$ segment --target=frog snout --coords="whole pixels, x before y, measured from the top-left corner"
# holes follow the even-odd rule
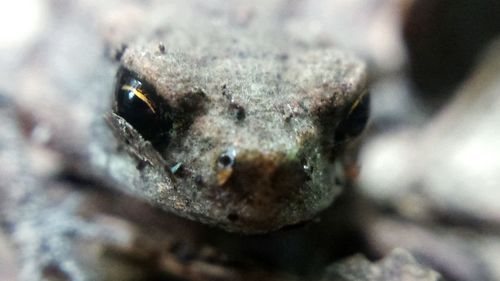
[[[286,153],[280,152],[264,152],[253,149],[249,150],[230,148],[223,151],[217,156],[216,163],[216,181],[218,186],[226,189],[227,191],[236,193],[248,200],[250,198],[256,199],[257,198],[261,201],[274,201],[278,199],[283,199],[289,195],[298,192],[301,186],[305,184],[308,179],[308,175],[300,161],[291,157],[287,157]]]
[[[293,224],[310,218],[309,213],[301,214],[295,213],[298,207],[304,205],[304,194],[308,194],[308,188],[310,188],[310,178],[301,161],[283,152],[271,152],[254,149],[243,149],[229,148],[217,154],[215,158],[215,184],[213,188],[217,191],[219,203],[222,207],[221,213],[227,214],[227,224],[233,226],[237,225],[241,228],[267,231],[284,225]]]

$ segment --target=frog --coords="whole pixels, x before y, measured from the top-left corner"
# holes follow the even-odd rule
[[[257,11],[254,19],[242,26],[235,26],[225,19],[213,24],[189,22],[189,29],[172,29],[162,37],[158,35],[149,41],[128,44],[120,60],[121,67],[117,75],[113,111],[108,117],[109,124],[125,150],[136,159],[129,168],[121,167],[118,172],[108,167],[109,175],[121,173],[126,169],[129,176],[122,186],[130,192],[166,210],[188,218],[236,232],[253,233],[270,231],[309,220],[332,203],[341,190],[343,146],[361,133],[368,119],[369,103],[365,65],[353,55],[335,48],[304,49],[286,38],[275,36],[278,23],[268,30],[262,28],[261,12]]]
[[[114,2],[101,5],[81,1],[61,6],[64,16],[52,18],[48,33],[25,51],[9,75],[1,79],[2,159],[10,163],[0,170],[2,229],[17,252],[21,278],[27,280],[142,280],[131,272],[147,272],[152,265],[161,264],[161,271],[191,280],[215,279],[214,273],[225,273],[223,280],[235,280],[233,269],[211,248],[201,247],[194,258],[180,247],[208,238],[210,232],[227,238],[215,228],[244,235],[272,232],[312,220],[341,194],[343,181],[347,181],[348,148],[362,132],[368,120],[369,106],[367,65],[355,55],[322,38],[311,40],[293,28],[302,4],[283,1],[253,3],[214,1],[173,1],[161,3],[120,2],[120,15],[112,14]],[[193,273],[193,268],[207,270],[200,276]],[[294,280],[281,276],[270,280]],[[112,269],[117,267],[123,269],[119,274]],[[254,269],[263,276],[273,276]]]

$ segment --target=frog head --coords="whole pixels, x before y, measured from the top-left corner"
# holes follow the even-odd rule
[[[347,143],[361,133],[368,119],[368,97],[364,64],[351,55],[334,49],[312,51],[299,54],[251,53],[195,54],[172,50],[168,51],[145,47],[127,49],[122,59],[122,66],[118,73],[113,110],[109,120],[116,136],[125,148],[123,152],[135,159],[129,176],[117,180],[127,189],[157,205],[176,214],[221,227],[228,230],[249,233],[269,231],[308,220],[331,204],[341,190],[339,167],[342,154]]]

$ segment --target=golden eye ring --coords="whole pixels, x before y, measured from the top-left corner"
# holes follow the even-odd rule
[[[150,141],[156,147],[162,147],[168,144],[169,137],[169,133],[172,127],[171,110],[167,103],[157,95],[155,88],[151,84],[134,72],[122,67],[118,72],[114,98],[114,112],[123,118],[142,135],[145,139]]]

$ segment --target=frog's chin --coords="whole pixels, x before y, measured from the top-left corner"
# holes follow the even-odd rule
[[[247,204],[241,204],[231,211],[226,214],[227,221],[219,222],[217,225],[228,231],[249,234],[254,234],[270,232],[286,228],[303,225],[315,217],[318,213],[326,208],[329,204],[322,206],[307,206],[302,202],[285,202],[271,206],[258,206]]]
[[[303,169],[298,163],[290,163],[290,165],[275,171],[269,176],[243,169],[235,169],[222,186],[213,186],[217,191],[216,206],[223,206],[217,210],[216,217],[223,220],[217,222],[217,225],[232,232],[253,233],[260,233],[274,231],[292,225],[300,224],[310,220],[331,204],[336,194],[336,188],[326,190],[314,184]]]

